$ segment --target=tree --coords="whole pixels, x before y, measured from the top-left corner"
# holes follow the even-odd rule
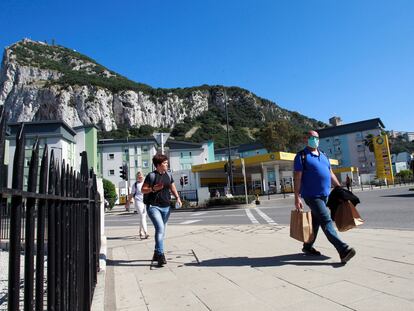
[[[258,139],[260,140],[267,150],[271,152],[280,151],[296,151],[301,139],[300,133],[286,120],[277,120],[279,121],[270,122],[263,128],[261,130],[258,135]]]
[[[103,179],[104,197],[108,202],[109,204],[109,208],[112,209],[114,205],[117,198],[116,190],[114,184],[110,181],[106,179]]]

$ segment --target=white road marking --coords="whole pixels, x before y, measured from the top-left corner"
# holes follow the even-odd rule
[[[252,223],[257,224],[259,223],[255,217],[253,215],[249,209],[245,209],[246,213],[248,217]]]
[[[197,220],[189,220],[179,223],[181,225],[185,225],[194,223],[202,221],[199,219]]]
[[[278,224],[275,222],[268,216],[258,208],[256,208],[257,213],[268,223],[271,224]]]
[[[196,213],[190,215],[192,216],[200,216],[205,214],[208,212],[200,212]]]

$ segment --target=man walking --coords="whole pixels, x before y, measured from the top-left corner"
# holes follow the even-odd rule
[[[166,226],[170,215],[171,193],[175,196],[178,205],[182,207],[182,203],[171,175],[168,171],[168,157],[162,154],[156,154],[152,159],[155,170],[147,175],[141,190],[147,197],[147,201],[144,202],[148,205],[148,214],[155,228],[155,248],[153,257],[153,261],[157,261],[158,267],[162,267],[167,262],[164,253],[164,242]]]
[[[351,180],[348,174],[346,176],[346,185],[348,192],[350,190],[351,182]]]
[[[322,254],[314,248],[313,245],[316,239],[319,228],[320,226],[330,243],[335,247],[339,254],[342,264],[348,261],[356,254],[355,250],[342,241],[339,237],[332,220],[330,214],[326,205],[331,186],[331,184],[336,187],[341,185],[332,171],[328,157],[323,152],[319,150],[319,136],[317,132],[312,130],[307,133],[306,138],[306,148],[297,154],[294,161],[295,208],[299,211],[303,209],[302,197],[311,210],[313,230],[314,235],[312,240],[303,244],[302,250],[305,254],[318,256]]]

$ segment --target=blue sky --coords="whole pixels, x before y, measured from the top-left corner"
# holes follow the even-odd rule
[[[91,57],[103,65],[133,80],[157,87],[187,87],[206,84],[244,87],[262,98],[270,99],[282,107],[325,122],[333,115],[339,115],[345,123],[380,117],[388,130],[414,131],[413,113],[414,97],[414,1],[408,0],[349,0],[343,1],[321,0],[269,0],[139,1],[83,1],[1,0],[0,5],[0,47],[3,48],[25,37],[35,40],[54,40],[57,44],[72,48]]]

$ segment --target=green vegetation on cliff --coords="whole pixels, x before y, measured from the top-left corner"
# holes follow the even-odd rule
[[[176,139],[198,142],[214,139],[216,147],[224,147],[227,143],[225,110],[217,98],[219,92],[225,91],[227,97],[231,144],[235,145],[259,140],[270,149],[277,148],[281,150],[294,151],[297,145],[297,141],[302,131],[326,127],[324,123],[281,108],[271,101],[259,97],[244,89],[237,87],[231,87],[203,85],[195,87],[165,89],[152,87],[148,85],[132,81],[106,68],[87,56],[65,47],[24,40],[15,44],[10,48],[18,63],[23,66],[29,66],[52,70],[61,73],[61,77],[56,80],[48,80],[48,85],[56,84],[64,86],[85,85],[104,88],[116,93],[126,90],[130,90],[151,95],[150,99],[154,102],[168,96],[176,96],[184,100],[189,106],[192,102],[191,98],[195,92],[200,92],[206,95],[209,101],[209,109],[193,120],[187,119],[170,129],[172,134]],[[145,125],[138,128],[128,128],[118,124],[118,130],[100,133],[100,138],[146,137],[151,135],[153,131],[158,130],[149,125]],[[194,127],[198,128],[190,136],[186,137],[187,132]]]

